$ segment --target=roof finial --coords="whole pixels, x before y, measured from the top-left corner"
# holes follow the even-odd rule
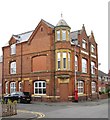
[[[61,18],[63,18],[63,13],[61,11]]]

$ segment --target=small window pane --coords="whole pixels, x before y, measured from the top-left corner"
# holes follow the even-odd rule
[[[41,83],[39,83],[39,87],[41,87]]]
[[[62,40],[66,40],[66,30],[62,30]]]
[[[61,30],[57,31],[57,39],[59,42],[60,38],[60,31]]]
[[[46,89],[43,89],[43,94],[46,94]]]
[[[39,89],[39,94],[42,94],[42,89]]]
[[[43,83],[43,87],[46,87],[46,85],[47,84]]]

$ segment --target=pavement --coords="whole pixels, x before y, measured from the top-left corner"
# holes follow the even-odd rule
[[[32,112],[29,112],[29,111],[22,111],[22,110],[17,110],[17,115],[13,115],[13,116],[2,117],[4,120],[6,120],[6,119],[9,120],[9,119],[16,119],[17,118],[18,119],[18,118],[23,120],[29,120],[29,119],[32,119],[32,120],[37,119],[37,115],[32,113]],[[8,118],[8,119],[7,119]]]
[[[32,104],[40,104],[38,105],[42,104],[40,105],[54,106],[75,106],[73,105],[82,106],[88,106],[99,105],[104,103],[108,103],[108,99],[104,99],[102,100],[93,101],[79,102],[78,103],[72,102],[49,102],[51,103],[47,102],[32,102]],[[17,119],[15,118],[20,118],[21,119],[22,117],[22,120],[31,120],[29,119],[34,120],[35,120],[39,118],[44,118],[45,116],[43,113],[30,111],[24,110],[22,110],[18,109],[17,111],[17,115],[16,115],[5,117],[2,118],[11,118],[9,119],[13,118]]]

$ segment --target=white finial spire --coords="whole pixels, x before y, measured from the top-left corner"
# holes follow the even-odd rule
[[[61,18],[63,18],[63,13],[61,11]]]

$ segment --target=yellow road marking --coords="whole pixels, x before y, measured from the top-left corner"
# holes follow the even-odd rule
[[[38,117],[36,118],[44,118],[45,116],[45,114],[38,112],[29,111],[25,110],[17,110],[18,112],[31,113],[35,115],[36,116]]]

